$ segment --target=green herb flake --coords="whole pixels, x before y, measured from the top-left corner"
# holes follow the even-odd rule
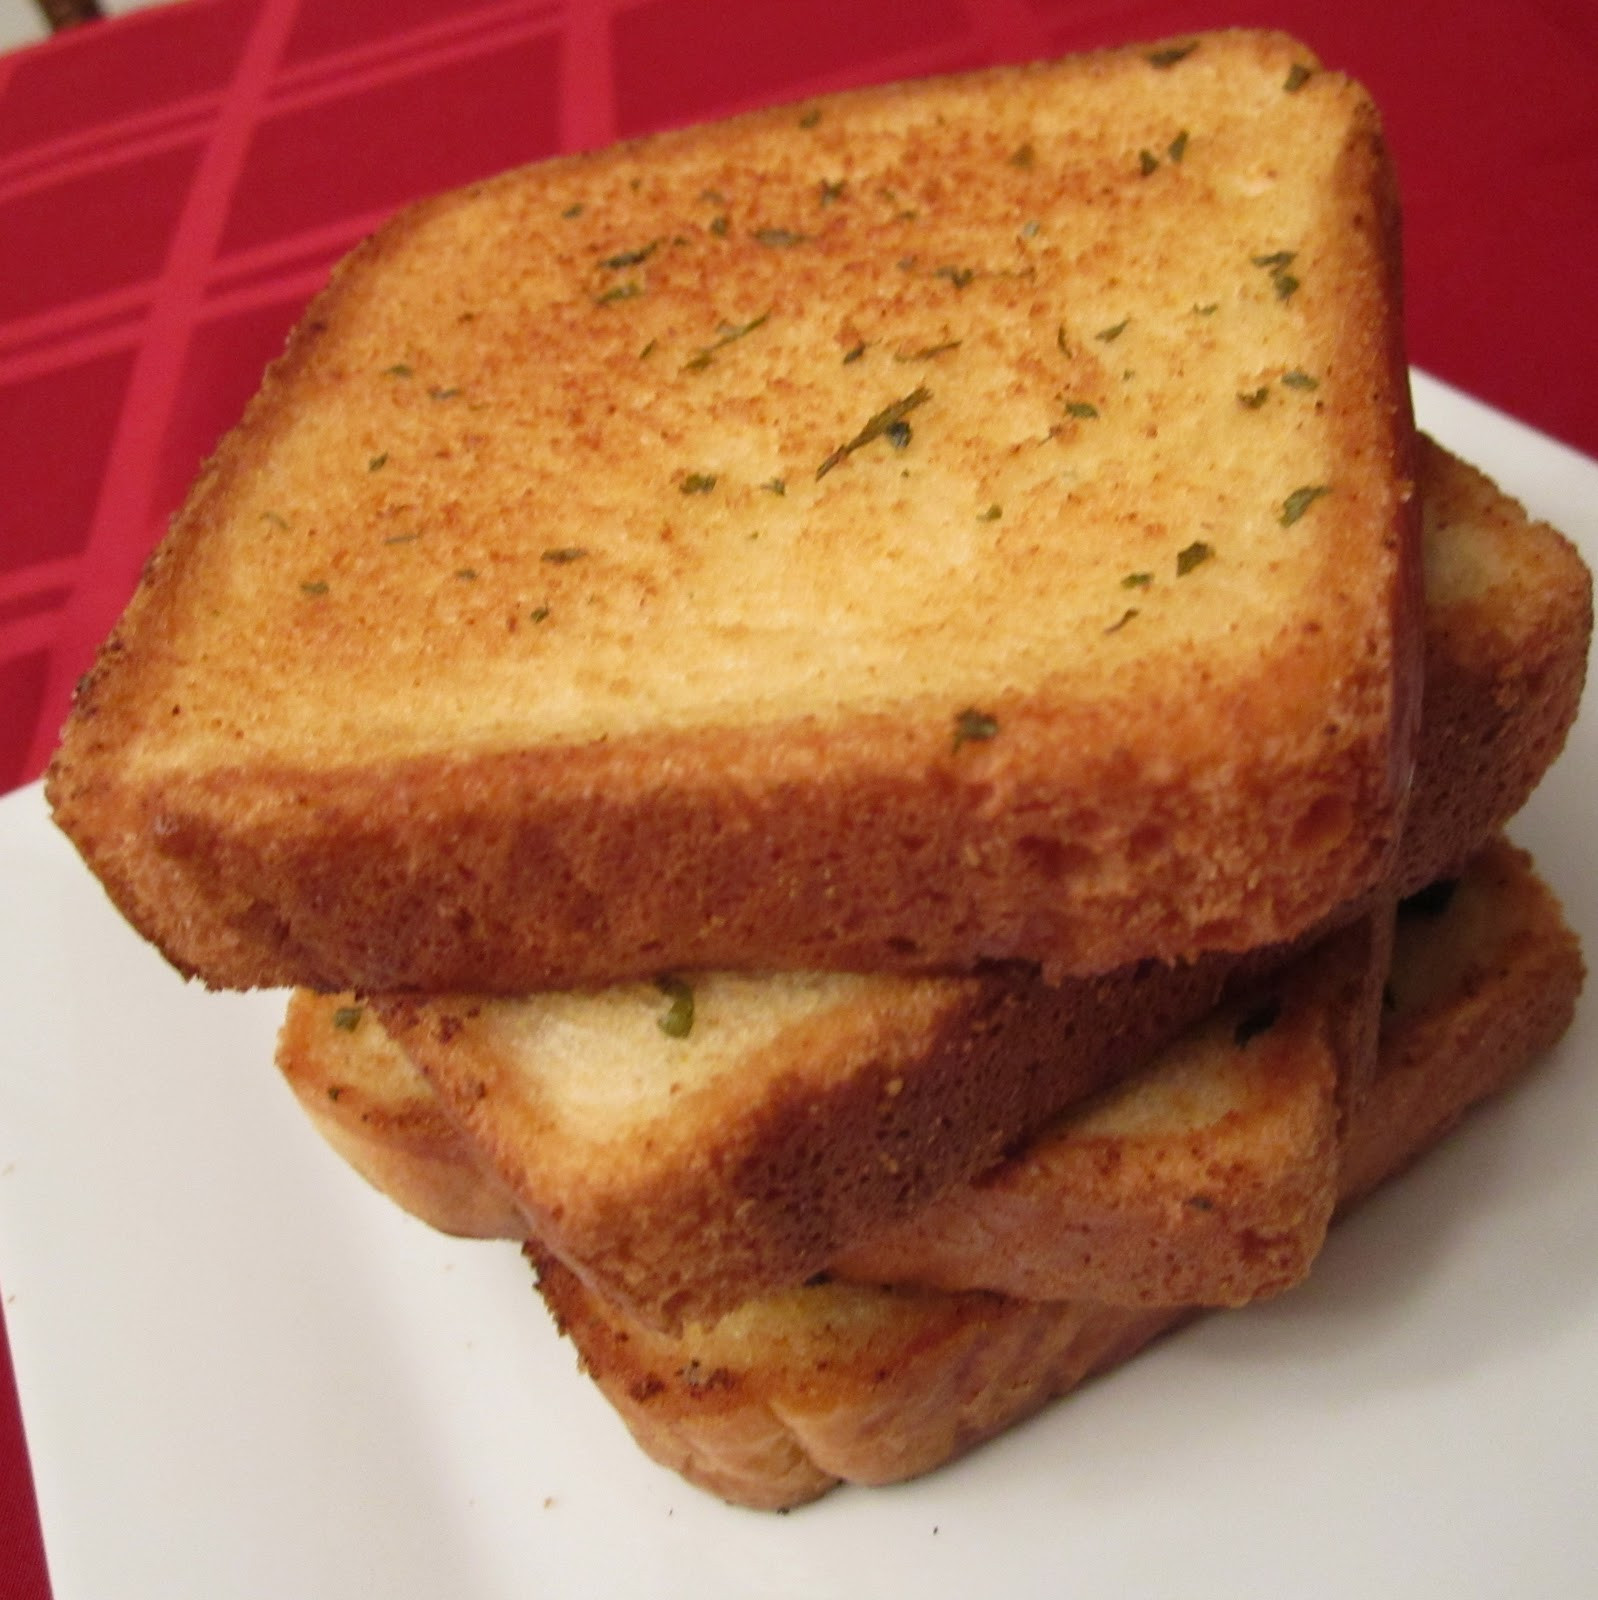
[[[1167,154],[1172,164],[1181,164],[1184,158],[1189,139],[1189,131],[1183,128],[1171,142],[1167,149]]]
[[[564,219],[574,219],[582,215],[584,210],[583,205],[579,202],[567,206],[559,215]]]
[[[1266,402],[1270,394],[1269,386],[1262,386],[1252,391],[1238,393],[1237,398],[1240,404],[1246,408],[1253,410],[1261,408]]]
[[[1318,380],[1309,374],[1297,368],[1284,374],[1280,381],[1285,386],[1293,389],[1309,391],[1318,388]]]
[[[680,493],[686,494],[707,494],[713,490],[717,482],[717,475],[697,472],[686,474],[679,484]]]
[[[288,520],[275,510],[267,510],[261,514],[260,520],[279,530],[287,530],[289,526]]]
[[[1068,415],[1078,419],[1085,420],[1097,419],[1100,414],[1096,406],[1084,401],[1072,401],[1066,403],[1065,409]]]
[[[790,248],[807,242],[811,236],[781,227],[765,227],[755,231],[753,236],[757,243],[769,248]]]
[[[1198,48],[1199,41],[1193,40],[1184,44],[1167,47],[1148,53],[1146,58],[1150,65],[1162,70],[1168,69],[1184,60]]]
[[[330,1085],[326,1090],[326,1097],[331,1101],[336,1103],[340,1100],[345,1090],[343,1086],[337,1085]]]
[[[1067,339],[1065,327],[1062,322],[1057,328],[1056,340],[1057,348],[1063,356],[1070,358],[1071,350]]]
[[[1033,144],[1027,142],[1018,147],[1008,158],[1008,164],[1018,170],[1029,171],[1036,165],[1036,153]]]
[[[641,264],[648,260],[658,248],[661,241],[657,239],[644,246],[623,251],[601,260],[599,265],[608,270],[620,270]]]
[[[823,206],[828,206],[836,203],[843,198],[846,187],[846,180],[831,181],[823,180],[820,185],[819,194],[819,203]]]
[[[786,493],[786,484],[784,479],[774,478],[762,484],[761,488],[779,497],[784,497]]]
[[[413,531],[386,537],[383,541],[384,546],[396,546],[416,542],[420,537],[419,533]]]
[[[864,356],[866,345],[862,342],[855,345],[845,353],[842,359],[843,364],[851,364],[859,360]]]
[[[1183,577],[1213,556],[1212,546],[1200,541],[1195,541],[1179,552],[1176,559],[1176,573],[1178,577]]]
[[[431,387],[428,391],[429,397],[436,401],[447,401],[458,397],[462,391],[457,387]]]
[[[746,323],[736,325],[723,322],[718,329],[719,337],[710,344],[699,349],[684,365],[683,370],[702,370],[710,365],[717,352],[753,332],[766,323],[771,313],[767,310]]]
[[[676,1039],[686,1039],[692,1031],[695,1015],[695,1003],[693,988],[681,978],[662,977],[656,980],[656,987],[669,1001],[668,1007],[657,1019],[660,1030],[669,1037]]]
[[[931,391],[924,386],[918,386],[915,390],[874,414],[854,437],[836,449],[818,466],[815,476],[819,480],[853,453],[880,437],[884,436],[911,413],[931,398]],[[908,431],[904,437],[908,443]]]
[[[725,238],[729,230],[729,219],[724,213],[712,219],[708,225],[709,233],[718,238]]]
[[[614,286],[597,296],[597,303],[603,305],[631,299],[640,296],[643,292],[642,286],[634,280]]]
[[[1257,255],[1250,258],[1253,265],[1272,271],[1282,270],[1293,263],[1297,253],[1290,250],[1281,250],[1272,253]]]
[[[974,280],[976,274],[974,269],[952,265],[945,265],[935,269],[934,276],[948,281],[958,290],[962,290]]]
[[[476,569],[469,567],[465,567],[454,570],[453,576],[458,580],[466,582],[475,581],[480,575]]]
[[[568,546],[551,548],[543,551],[540,558],[542,562],[555,565],[564,565],[584,558],[588,553],[585,547]]]
[[[1029,240],[1037,236],[1041,230],[1041,223],[1033,219],[1027,221],[1020,230],[1020,237]]]
[[[1286,301],[1300,286],[1300,280],[1293,275],[1283,272],[1277,272],[1272,275],[1273,286],[1278,299]]]
[[[812,129],[818,125],[822,117],[822,113],[819,108],[811,107],[798,119],[798,126],[804,129]]]
[[[373,472],[379,471],[386,465],[389,459],[389,454],[385,452],[370,456],[368,463],[368,471]]]
[[[1153,174],[1159,166],[1159,160],[1151,151],[1145,148],[1140,150],[1138,154],[1138,162],[1140,174],[1145,177]]]
[[[1330,492],[1329,486],[1324,485],[1302,486],[1295,490],[1284,500],[1278,519],[1281,526],[1290,526],[1297,522],[1314,502]]]
[[[1313,69],[1302,63],[1293,63],[1283,83],[1284,92],[1295,95],[1313,76]]]
[[[896,353],[894,358],[896,362],[904,363],[931,360],[961,347],[962,340],[953,339],[911,351]]]
[[[1154,577],[1153,573],[1145,571],[1129,573],[1121,579],[1121,587],[1128,589],[1143,589],[1148,587],[1153,583]]]
[[[974,708],[968,708],[955,716],[952,749],[956,753],[964,744],[985,742],[993,739],[1000,729],[997,717]]]
[[[1216,301],[1203,304],[1196,304],[1193,308],[1194,314],[1206,317],[1214,315],[1219,309],[1219,305]]]
[[[1132,620],[1140,614],[1137,608],[1127,608],[1118,619],[1103,630],[1106,636],[1120,632]]]
[[[309,580],[301,583],[299,587],[304,594],[311,596],[323,596],[329,592],[329,584],[323,580]]]
[[[1234,1031],[1234,1042],[1239,1049],[1246,1047],[1252,1040],[1274,1027],[1280,1017],[1282,1002],[1272,997],[1244,1015],[1237,1024]]]
[[[1108,343],[1117,340],[1129,325],[1131,319],[1127,317],[1118,323],[1105,328],[1095,334],[1094,338],[1099,341]]]
[[[900,419],[889,424],[885,431],[885,437],[890,446],[898,452],[907,448],[912,438],[912,427],[907,421]]]
[[[339,1006],[332,1014],[332,1024],[334,1028],[346,1032],[353,1032],[362,1020],[364,1008],[357,1006]]]
[[[534,608],[529,614],[529,620],[535,624],[541,623],[547,620],[550,614],[550,607],[546,604]]]
[[[996,502],[988,506],[980,515],[979,520],[986,522],[997,521],[1002,517],[1002,506]]]
[[[383,375],[400,378],[409,378],[414,375],[412,367],[404,362],[394,364],[383,370]]]
[[[653,353],[657,347],[658,341],[652,338],[645,344],[639,352],[638,360],[643,360],[648,359]]]

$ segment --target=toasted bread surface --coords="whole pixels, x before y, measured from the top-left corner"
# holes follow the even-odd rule
[[[1376,115],[1364,93],[1282,36],[1240,33],[844,95],[522,170],[406,211],[345,263],[204,473],[79,697],[48,785],[56,816],[128,913],[180,967],[211,982],[515,993],[689,968],[919,970],[1013,957],[1076,975],[1287,939],[1382,877],[1395,843],[1420,681],[1410,420],[1400,330],[1396,204]]]
[[[930,1470],[1126,1357],[1187,1314],[1178,1308],[1111,1308],[1089,1302],[1041,1303],[995,1295],[824,1283],[753,1301],[723,1321],[670,1338],[631,1322],[555,1261],[530,1248],[546,1299],[593,1377],[647,1453],[713,1493],[742,1504],[773,1508],[811,1500],[839,1481],[882,1484]],[[1525,854],[1499,843],[1469,865],[1450,904],[1402,919],[1395,988],[1374,1089],[1349,1127],[1342,1186],[1345,1207],[1427,1148],[1470,1107],[1528,1069],[1567,1028],[1583,978],[1581,954],[1552,894],[1535,879]]]

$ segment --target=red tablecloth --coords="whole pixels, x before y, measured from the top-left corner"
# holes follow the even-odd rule
[[[1406,200],[1410,349],[1414,362],[1594,455],[1598,448],[1598,330],[1591,263],[1598,258],[1598,15],[1586,0],[1291,0],[1221,7],[1184,0],[346,0],[186,0],[72,33],[0,60],[0,792],[38,776],[80,675],[202,457],[233,418],[328,265],[404,200],[525,160],[816,91],[1232,23],[1288,28],[1369,86],[1384,110]],[[0,1591],[30,1600],[48,1590],[0,1327]]]

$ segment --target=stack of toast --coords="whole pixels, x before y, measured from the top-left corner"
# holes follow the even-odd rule
[[[292,986],[278,1064],[325,1137],[378,1188],[446,1232],[519,1241],[583,1363],[648,1452],[728,1500],[769,1508],[928,1471],[1205,1307],[1239,1307],[1304,1279],[1335,1216],[1543,1054],[1571,1020],[1583,963],[1554,898],[1501,833],[1556,756],[1579,707],[1591,626],[1591,579],[1570,545],[1413,427],[1404,359],[1396,188],[1370,100],[1290,38],[1238,31],[828,98],[517,171],[406,211],[344,263],[201,476],[79,695],[47,784],[55,815],[126,914],[183,972],[218,986]]]

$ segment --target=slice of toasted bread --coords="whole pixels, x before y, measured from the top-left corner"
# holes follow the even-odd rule
[[[1177,1309],[1111,1308],[1089,1302],[1046,1303],[982,1294],[821,1283],[752,1302],[720,1322],[669,1338],[628,1320],[553,1260],[533,1249],[545,1298],[591,1374],[648,1454],[703,1487],[740,1504],[772,1508],[802,1503],[843,1480],[873,1485],[896,1481],[933,1469],[1126,1357],[1187,1314]],[[1466,1110],[1525,1071],[1567,1028],[1584,975],[1577,942],[1523,854],[1498,843],[1469,865],[1451,902],[1430,917],[1408,916],[1399,940],[1375,1088],[1348,1130],[1344,1179],[1345,1206],[1431,1146]]]
[[[696,1058],[657,1029],[672,1003],[651,988],[583,1001],[567,995],[490,1008],[511,1047],[497,1057],[467,999],[433,1003],[412,1014],[416,1035],[433,1040],[424,1053],[460,1125],[438,1105],[420,1115],[415,1070],[391,1052],[389,1106],[363,1098],[361,1064],[345,1065],[344,1047],[387,1050],[374,1017],[348,1035],[331,1024],[355,1002],[295,997],[284,1032],[279,1061],[307,1107],[362,1172],[423,1216],[452,1231],[518,1236],[559,1213],[553,1239],[577,1261],[618,1260],[634,1263],[607,1290],[657,1322],[685,1272],[703,1273],[714,1258],[697,1222],[730,1214],[744,1237],[716,1292],[728,1306],[785,1277],[798,1282],[890,1217],[914,1215],[910,1201],[986,1171],[993,1153],[1025,1140],[1041,1088],[1021,1053],[983,1046],[982,1082],[1022,1083],[987,1097],[971,1125],[955,1120],[941,1093],[953,1056],[916,1057],[910,1020],[954,1027],[988,979],[942,984],[812,978],[787,980],[789,1004],[815,1004],[804,1051],[748,1052],[712,1095],[671,1095],[678,1065]],[[1590,631],[1590,576],[1566,540],[1526,516],[1450,454],[1431,446],[1422,456],[1425,502],[1462,509],[1428,515],[1427,718],[1398,876],[1406,894],[1445,871],[1519,807],[1562,741],[1577,708]],[[1263,1292],[1312,1251],[1328,1173],[1259,1162],[1270,1141],[1247,1141],[1257,1163],[1240,1170],[1213,1212],[1175,1205],[1140,1209],[1143,1231],[1119,1234],[1113,1273],[1099,1272],[1092,1293],[1163,1294],[1216,1302]],[[600,1044],[596,1083],[627,1053],[625,1080],[600,1087],[625,1102],[632,1082],[646,1087],[612,1128],[628,1131],[608,1157],[604,1137],[565,1141],[561,1070],[571,1073],[571,1028],[549,1069],[527,1042],[561,1011]],[[1043,1004],[1071,1023],[1077,1042],[1095,1038],[1090,1016],[1113,1028],[1102,988],[1080,991],[1097,1013],[1068,1011],[1070,996],[1031,986],[989,990],[986,1007]],[[868,1023],[872,996],[905,1004],[894,1057],[873,1062],[862,1080],[850,1075],[879,1048]],[[1069,1254],[1043,1244],[1014,1252],[1014,1271],[1049,1258],[1054,1293],[1083,1296],[1089,1284],[1068,1279]],[[786,1242],[774,1256],[771,1227],[790,1228],[788,1210],[830,1219],[831,1244]],[[758,1178],[783,1159],[805,1186],[778,1193],[778,1223],[767,1223]],[[1044,1206],[1035,1215],[1043,1240],[1085,1219]],[[1059,1078],[1059,1106],[1087,1082],[1080,1055]],[[1241,1261],[1249,1228],[1272,1234],[1276,1250]],[[471,1185],[474,1162],[503,1173],[486,1195]],[[783,1012],[753,1006],[759,1030],[774,1038]],[[1195,1016],[1208,1004],[1202,986],[1179,997]],[[727,981],[748,1005],[759,997],[746,980]],[[1060,1190],[1032,1185],[1024,1191],[1047,1202]],[[683,1166],[669,1153],[688,1145],[696,1158]],[[1244,1104],[1265,1078],[1240,1083]],[[606,1032],[629,1015],[633,1032]],[[1151,996],[1168,979],[1143,979]]]
[[[1421,435],[1418,453],[1426,598],[1424,707],[1398,886],[1401,896],[1454,873],[1485,839],[1519,810],[1561,750],[1581,702],[1593,620],[1593,578],[1571,542],[1546,524],[1530,522],[1522,508],[1479,471]]]
[[[1241,32],[849,94],[521,170],[408,210],[345,262],[204,472],[79,696],[47,784],[55,815],[132,920],[182,969],[215,984],[517,993],[688,969],[924,971],[1015,957],[1076,975],[1289,939],[1382,878],[1394,849],[1421,679],[1412,438],[1400,319],[1397,205],[1375,111],[1361,90],[1282,36]]]

